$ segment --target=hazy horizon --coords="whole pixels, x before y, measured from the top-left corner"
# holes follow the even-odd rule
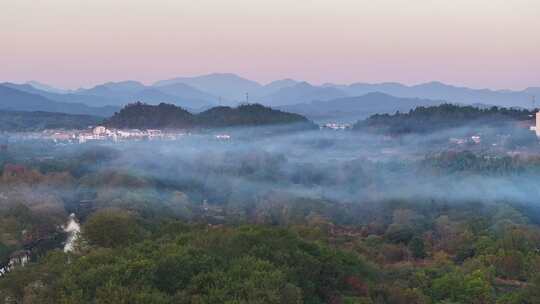
[[[67,86],[57,85],[46,80],[34,79],[23,79],[16,81],[8,79],[0,79],[0,83],[31,84],[33,81],[43,85],[47,85],[57,89],[67,90],[89,89],[102,84],[123,82],[128,81],[135,81],[147,86],[151,86],[159,81],[171,79],[179,77],[193,78],[206,76],[216,74],[232,74],[248,80],[254,81],[263,86],[276,81],[287,80],[291,80],[308,83],[315,86],[319,86],[327,84],[340,85],[349,85],[357,83],[361,83],[373,85],[395,83],[410,87],[430,83],[442,83],[446,85],[480,90],[485,89],[496,91],[512,90],[513,91],[521,91],[530,88],[536,88],[540,87],[540,80],[538,85],[533,85],[520,88],[497,87],[475,86],[447,82],[436,79],[416,82],[393,81],[389,80],[377,81],[360,81],[338,82],[327,81],[313,82],[302,79],[287,77],[278,78],[267,81],[260,81],[235,72],[216,72],[210,72],[203,74],[193,74],[189,75],[179,74],[175,76],[168,77],[145,81],[134,79],[105,79],[91,83],[92,84],[77,86]]]
[[[408,85],[432,81],[477,88],[520,89],[540,85],[540,37],[534,34],[534,29],[540,28],[540,2],[529,0],[504,1],[498,0],[415,1],[385,0],[375,2],[362,0],[312,1],[260,1],[234,0],[219,2],[209,0],[191,1],[158,0],[154,1],[59,0],[43,2],[21,0],[3,5],[5,14],[0,21],[0,66],[0,81],[23,82],[34,80],[65,88],[87,87],[108,81],[133,80],[149,83],[161,79],[218,72],[232,72],[262,83],[284,78],[303,80],[313,83],[398,82]]]

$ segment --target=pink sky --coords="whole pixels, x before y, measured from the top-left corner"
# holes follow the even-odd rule
[[[5,1],[0,22],[0,81],[22,82],[36,80],[67,88],[93,85],[101,82],[132,79],[148,83],[161,79],[217,72],[232,72],[264,83],[272,80],[289,77],[316,83],[331,82],[339,83],[396,81],[408,84],[437,80],[453,84],[481,87],[521,89],[530,86],[540,86],[540,0],[277,0],[25,0]]]

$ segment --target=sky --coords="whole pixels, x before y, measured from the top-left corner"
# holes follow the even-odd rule
[[[453,84],[479,88],[518,89],[540,85],[540,0],[534,0],[12,0],[0,0],[0,81],[22,82],[35,80],[66,88],[86,87],[107,81],[138,80],[147,83],[174,77],[199,75],[214,72],[232,72],[263,83],[282,78],[293,78],[314,83],[388,82],[392,81],[413,84],[435,80]]]

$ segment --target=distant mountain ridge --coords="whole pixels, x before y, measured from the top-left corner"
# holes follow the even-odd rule
[[[37,81],[29,81],[25,84],[27,84],[39,90],[48,92],[53,93],[64,94],[69,92],[70,91],[54,87],[47,84],[42,83]]]
[[[284,79],[273,81],[265,85],[260,88],[255,92],[255,96],[260,97],[264,97],[272,94],[282,89],[294,86],[302,82],[293,79],[287,78],[288,79]]]
[[[401,98],[382,93],[375,92],[355,97],[346,97],[325,101],[316,101],[299,104],[282,106],[278,108],[288,112],[297,113],[316,121],[329,121],[336,120],[352,122],[357,120],[366,118],[374,114],[393,113],[397,111],[405,112],[420,106],[429,106],[438,105],[446,102],[442,100],[434,100],[415,98]]]
[[[472,104],[477,103],[489,104],[501,106],[509,106],[532,107],[532,96],[536,94],[540,94],[540,88],[530,88],[520,91],[504,90],[474,89],[450,85],[435,81],[411,86],[407,86],[399,83],[382,83],[378,84],[356,83],[348,85],[340,85],[326,84],[325,87],[332,87],[341,90],[351,96],[357,96],[364,95],[368,93],[378,92],[387,94],[398,97],[413,98],[420,98],[442,100],[454,103]]]
[[[167,102],[191,109],[198,109],[216,105],[218,98],[184,84],[178,84],[158,88],[147,86],[135,81],[124,81],[122,82],[110,82],[87,89],[80,89],[63,93],[57,93],[41,90],[29,84],[25,84],[3,83],[2,85],[18,90],[33,94],[39,95],[52,101],[70,103],[82,103],[91,107],[102,106],[113,106],[120,107],[129,103],[140,101],[155,104],[163,102]]]
[[[274,106],[281,106],[313,101],[325,101],[338,98],[347,97],[348,95],[344,92],[338,89],[330,87],[324,87],[314,86],[306,82],[302,82],[291,86],[282,88],[270,95],[260,98],[261,102],[267,105]]]
[[[152,85],[146,85],[136,81],[107,82],[90,88],[67,91],[37,82],[30,82],[26,84],[5,83],[1,85],[43,97],[53,102],[83,104],[92,107],[111,106],[118,107],[138,101],[150,104],[171,103],[188,109],[193,112],[199,112],[217,105],[235,106],[245,102],[254,102],[274,107],[278,107],[307,115],[311,117],[334,117],[338,119],[345,117],[339,113],[349,115],[352,108],[355,115],[360,116],[381,111],[387,112],[410,108],[412,106],[433,105],[441,101],[463,104],[481,104],[514,107],[531,108],[539,104],[532,105],[533,96],[537,96],[540,102],[540,87],[531,87],[521,91],[478,89],[448,85],[440,82],[431,82],[409,86],[394,82],[370,84],[366,83],[313,85],[304,81],[289,79],[276,80],[265,85],[231,73],[215,73],[192,77],[179,77],[158,81]],[[382,93],[398,98],[415,99],[401,102],[406,105],[395,104],[396,100],[380,99],[383,103],[388,102],[392,103],[386,106],[363,100],[361,109],[352,104],[354,100],[371,93]],[[28,110],[41,110],[41,108],[28,108]],[[0,95],[0,101],[4,97]]]
[[[394,82],[372,84],[368,83],[355,83],[347,85],[327,83],[319,86],[310,84],[306,82],[289,79],[278,80],[265,85],[256,82],[230,73],[217,73],[194,77],[179,77],[163,81],[155,82],[154,87],[172,83],[184,83],[196,87],[202,91],[234,101],[245,101],[245,94],[248,93],[251,101],[259,102],[266,105],[281,106],[328,100],[344,97],[355,97],[377,92],[403,98],[416,98],[436,100],[443,100],[454,103],[473,104],[486,104],[504,106],[532,107],[532,96],[540,97],[540,87],[532,87],[521,91],[507,90],[476,89],[451,85],[436,81],[409,86]],[[227,86],[226,90],[218,86]]]
[[[96,86],[89,89],[78,90],[77,94],[92,95],[99,96],[113,101],[115,105],[122,106],[126,104],[138,101],[155,104],[163,102],[172,103],[186,108],[195,109],[215,105],[217,102],[218,98],[210,94],[201,91],[188,85],[180,83],[167,85],[161,87],[147,86],[139,82],[133,81],[125,81],[121,82],[111,82]]]
[[[78,103],[83,104],[87,106],[94,107],[110,106],[114,106],[114,101],[104,97],[95,95],[89,95],[78,93],[71,92],[62,94],[44,91],[35,88],[34,86],[27,84],[1,83],[0,85],[21,91],[29,93],[43,97],[51,101],[63,103]],[[0,100],[2,97],[0,95]]]
[[[155,87],[160,87],[168,85],[182,83],[193,87],[197,89],[214,95],[220,98],[234,102],[241,102],[246,101],[246,93],[255,92],[263,86],[256,82],[231,73],[215,73],[211,74],[193,77],[178,77],[171,79],[158,81],[152,85]]]
[[[82,114],[105,117],[112,115],[118,108],[113,106],[93,107],[80,103],[71,103],[54,101],[42,96],[28,92],[19,90],[3,84],[0,84],[0,110],[21,111],[39,111],[63,113],[74,114]]]

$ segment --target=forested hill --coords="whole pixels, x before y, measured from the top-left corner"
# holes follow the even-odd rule
[[[106,126],[116,128],[137,128],[144,129],[167,128],[186,128],[194,126],[195,117],[191,113],[180,107],[175,106],[175,105],[162,103],[156,106],[142,103],[133,103],[126,106],[116,113],[104,123]]]
[[[162,103],[158,105],[150,105],[138,102],[128,105],[105,122],[105,126],[116,128],[127,128],[148,129],[157,128],[161,129],[172,128],[207,128],[226,127],[249,126],[284,125],[295,124],[302,125],[308,128],[315,127],[313,123],[303,116],[272,109],[258,104],[253,104],[241,105],[235,108],[221,106],[212,108],[203,112],[197,114],[193,114],[182,108],[174,105]]]
[[[212,108],[197,115],[196,119],[199,124],[203,126],[217,127],[238,126],[251,125],[249,126],[284,124],[292,124],[301,123],[312,124],[309,120],[302,115],[285,112],[258,104],[251,104],[249,105],[242,105],[235,108],[221,106]]]
[[[376,114],[363,121],[358,121],[354,126],[354,130],[365,130],[378,133],[393,134],[397,135],[411,133],[428,133],[434,131],[446,129],[463,127],[468,125],[503,126],[513,122],[524,122],[532,119],[533,112],[523,109],[515,109],[495,107],[485,108],[480,108],[472,106],[462,106],[450,104],[443,104],[438,106],[424,107],[418,107],[406,113],[397,112],[394,114]]]
[[[17,132],[22,131],[40,131],[46,129],[83,129],[98,124],[104,119],[96,116],[46,112],[38,111],[34,112],[12,111],[6,111],[0,110],[0,130],[3,131]]]

